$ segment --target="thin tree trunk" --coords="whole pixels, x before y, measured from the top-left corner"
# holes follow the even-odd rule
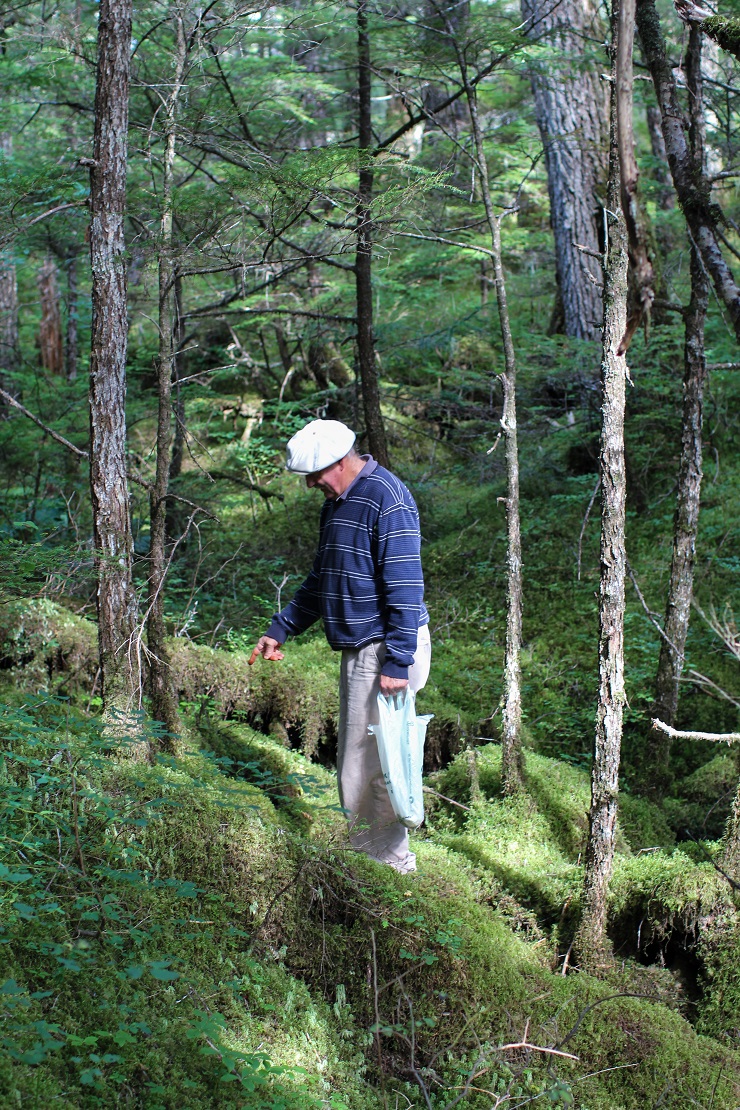
[[[39,273],[37,281],[39,290],[41,309],[41,320],[38,341],[42,368],[53,374],[61,374],[63,366],[63,344],[59,295],[57,280],[57,267],[51,256],[47,255]]]
[[[709,283],[705,270],[694,246],[690,243],[691,300],[684,316],[685,325],[682,436],[674,526],[673,549],[664,628],[666,639],[661,640],[653,715],[674,726],[679,700],[679,684],[683,668],[685,647],[689,625],[693,587],[693,572],[699,517],[702,474],[702,427],[703,395],[707,376],[704,346],[704,325],[708,306]],[[701,173],[703,161],[703,117],[701,67],[701,31],[692,24],[685,63],[692,119],[690,137],[697,173]],[[646,785],[652,794],[663,794],[671,781],[670,762],[671,741],[668,735],[651,731],[651,746]]]
[[[596,65],[582,65],[583,44],[598,34],[597,6],[590,0],[521,0],[527,36],[535,42],[544,39],[557,49],[559,57],[531,73],[535,112],[545,155],[559,292],[562,299],[564,331],[569,337],[596,339],[602,314],[601,293],[592,278],[600,282],[601,275],[588,254],[579,250],[579,245],[594,253],[599,251],[601,192],[606,171],[605,154],[607,125],[605,94]]]
[[[599,610],[599,687],[592,774],[592,795],[584,883],[583,914],[574,945],[581,966],[594,972],[609,959],[609,949],[606,933],[608,888],[612,871],[615,840],[623,709],[624,702],[625,506],[624,422],[626,359],[616,353],[626,325],[628,248],[625,223],[620,204],[619,158],[616,113],[616,66],[613,66],[611,109],[609,173],[607,189],[608,251],[605,268],[602,355],[602,426],[600,450],[600,468],[602,496]],[[615,2],[612,23],[615,39],[617,32],[618,10]]]
[[[717,226],[716,208],[711,199],[711,185],[705,174],[697,174],[678,96],[673,69],[667,55],[659,17],[654,0],[637,0],[636,16],[644,57],[652,77],[661,114],[663,134],[672,178],[679,202],[686,218],[690,237],[714,286],[718,298],[726,307],[737,337],[740,341],[740,288],[722,254]]]
[[[180,381],[183,376],[184,358],[181,349],[184,343],[185,329],[182,277],[177,272],[174,279],[175,299],[175,376],[176,388],[175,411],[176,419],[170,467],[170,480],[179,477],[182,467],[184,452],[186,430],[184,396],[181,389]]]
[[[507,496],[506,501],[507,523],[507,627],[502,708],[502,780],[504,793],[512,794],[523,788],[523,760],[521,744],[521,701],[520,656],[522,628],[522,564],[519,501],[519,475],[516,406],[516,360],[510,325],[502,260],[500,222],[494,211],[475,88],[470,83],[465,57],[459,47],[452,25],[448,25],[448,31],[455,44],[457,59],[469,109],[475,152],[475,164],[479,174],[482,197],[491,239],[498,312],[504,350],[505,368],[501,378],[503,389],[503,409],[501,422],[506,446]]]
[[[166,639],[164,596],[166,569],[166,536],[167,498],[171,461],[172,425],[172,384],[176,355],[175,339],[176,313],[175,271],[173,260],[173,184],[176,143],[176,111],[183,78],[186,54],[185,34],[182,13],[178,11],[175,17],[177,44],[175,71],[171,92],[165,103],[162,207],[158,261],[159,275],[159,316],[158,411],[155,478],[150,491],[150,539],[147,632],[149,655],[149,690],[153,717],[164,724],[171,738],[179,729],[178,709]],[[170,739],[165,746],[173,747]]]
[[[355,260],[357,322],[357,346],[363,408],[368,446],[371,453],[382,466],[389,466],[386,436],[381,412],[379,386],[374,344],[372,286],[372,213],[371,209],[374,177],[370,159],[373,145],[371,110],[371,87],[372,77],[367,14],[367,0],[359,0],[357,10],[358,48],[359,152],[360,164],[356,216],[356,230],[357,244]]]
[[[734,881],[740,883],[740,783],[739,783],[726,829],[723,844],[722,865],[727,872]]]
[[[69,257],[67,265],[67,319],[65,353],[65,367],[67,380],[71,382],[76,379],[78,366],[78,296],[77,273],[77,255],[74,251]]]
[[[0,251],[0,387],[15,396],[15,392],[12,381],[8,378],[19,366],[18,297],[15,261],[10,250]],[[12,134],[3,131],[0,135],[0,154],[4,157],[12,156],[13,146]],[[0,416],[7,416],[7,408],[4,402],[0,402]]]
[[[126,425],[125,412],[127,332],[127,311],[124,224],[126,193],[128,103],[132,14],[132,0],[102,0],[99,13],[94,142],[90,203],[91,210],[90,241],[92,272],[92,322],[90,372],[90,471],[94,545],[98,580],[97,605],[102,692],[105,712],[128,713],[140,700],[140,671],[133,647],[136,617],[136,598],[132,581],[132,539],[126,467]]]

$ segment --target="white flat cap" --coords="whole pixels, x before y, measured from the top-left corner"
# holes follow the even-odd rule
[[[287,445],[286,467],[289,472],[305,475],[321,470],[345,457],[355,443],[356,435],[349,427],[339,421],[318,419],[310,422],[290,439]]]

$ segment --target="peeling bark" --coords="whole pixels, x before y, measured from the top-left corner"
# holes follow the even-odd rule
[[[565,335],[589,340],[597,337],[602,314],[600,285],[601,275],[591,256],[579,251],[577,243],[598,254],[603,184],[606,175],[605,152],[607,135],[606,96],[596,67],[573,62],[584,57],[583,42],[600,35],[597,10],[592,0],[522,0],[522,15],[526,22],[526,33],[530,40],[551,42],[561,57],[533,71],[531,79],[538,127],[545,153],[559,292],[561,296]]]
[[[620,182],[614,81],[612,90],[609,173],[607,189],[608,253],[605,268],[602,355],[602,425],[600,449],[600,470],[602,495],[599,606],[599,687],[592,772],[592,792],[584,884],[583,913],[574,946],[581,966],[595,972],[611,959],[606,933],[608,888],[612,872],[615,841],[623,710],[625,700],[624,673],[625,542],[625,493],[624,423],[626,360],[616,353],[626,325],[628,252],[626,229],[620,205]],[[612,26],[616,33],[618,12],[614,11]]]
[[[132,581],[132,540],[126,468],[126,425],[125,412],[127,332],[127,309],[124,229],[126,191],[128,104],[132,15],[131,0],[102,0],[99,12],[94,142],[90,200],[91,215],[90,240],[92,275],[92,322],[90,372],[90,472],[94,546],[98,581],[97,606],[103,702],[106,714],[128,713],[139,704],[141,680],[134,649],[136,599]]]

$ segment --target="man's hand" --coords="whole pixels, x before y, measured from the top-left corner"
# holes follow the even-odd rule
[[[264,659],[272,661],[280,661],[284,658],[284,654],[279,649],[282,645],[276,640],[267,636],[262,636],[255,647],[248,661],[249,665],[252,666],[260,654]]]
[[[380,674],[380,691],[383,696],[387,697],[391,697],[396,694],[401,693],[408,685],[408,680],[396,678]]]

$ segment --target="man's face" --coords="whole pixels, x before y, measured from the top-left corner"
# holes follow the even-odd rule
[[[307,489],[316,488],[322,491],[326,499],[334,500],[342,493],[346,485],[345,460],[343,459],[320,470],[307,475],[306,480]]]

